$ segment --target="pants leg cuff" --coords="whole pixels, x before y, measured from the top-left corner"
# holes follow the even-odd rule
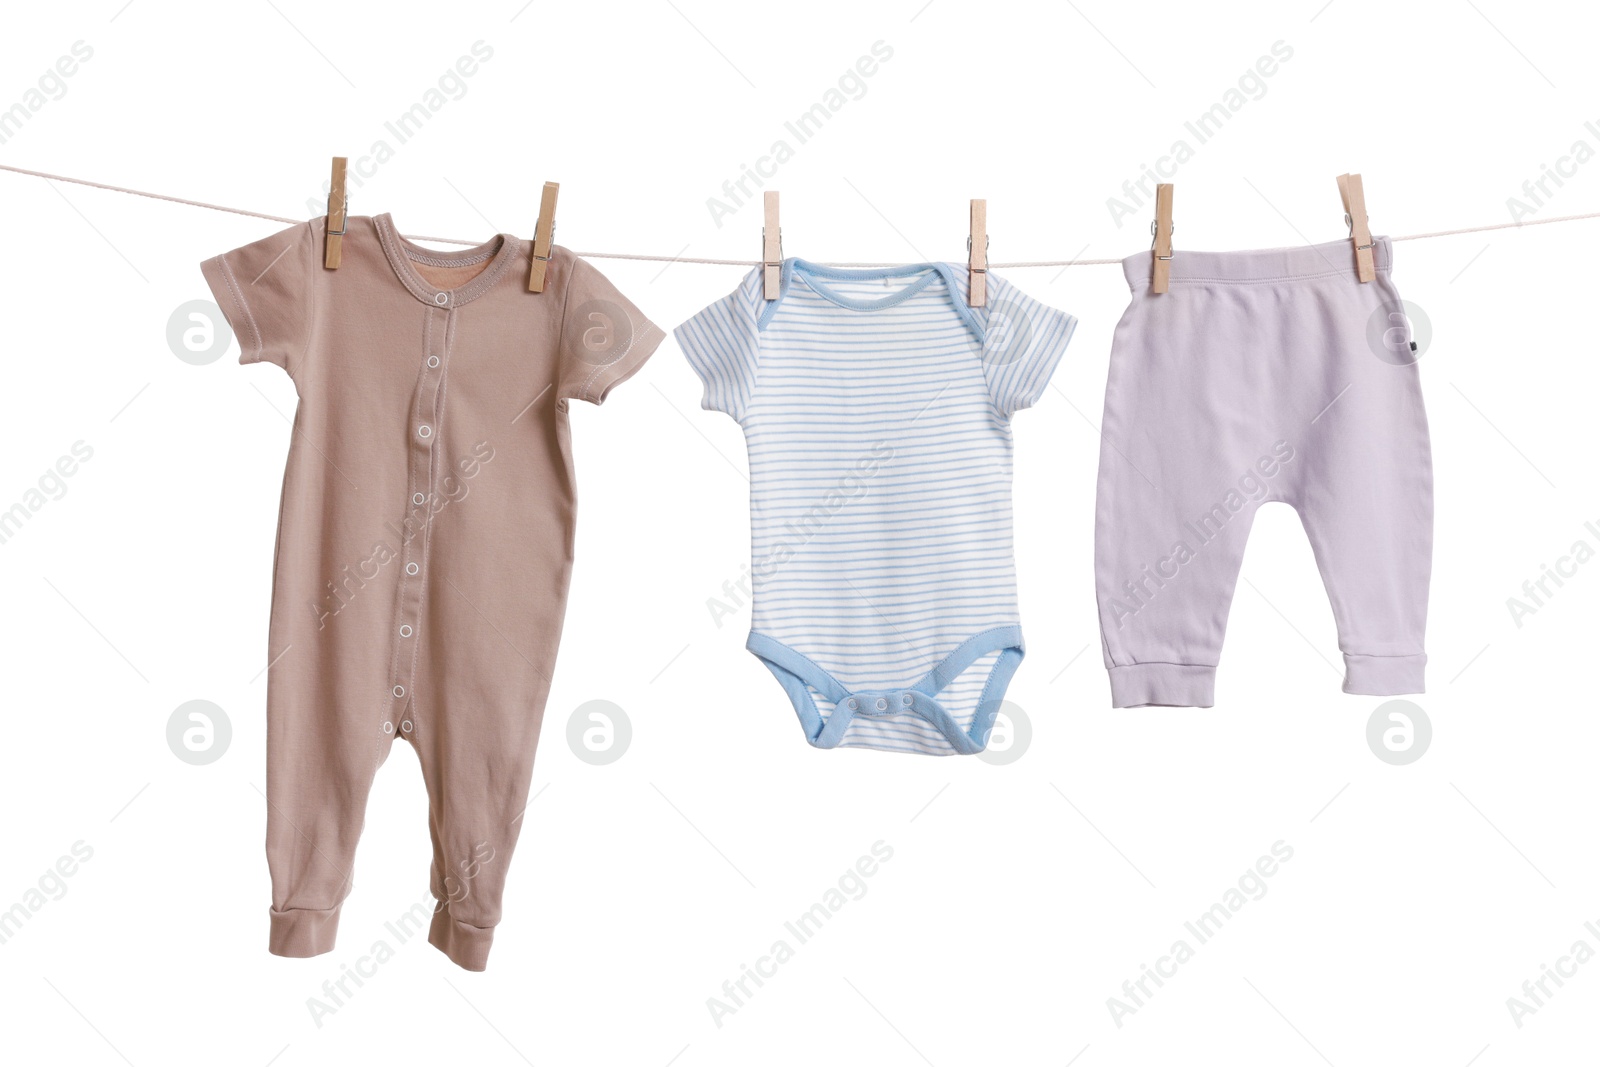
[[[1145,663],[1110,667],[1109,672],[1113,706],[1118,708],[1154,706],[1212,707],[1215,666],[1208,665],[1165,663]]]
[[[269,952],[276,955],[295,958],[313,957],[334,949],[341,905],[325,910],[298,909],[270,910]]]
[[[1345,653],[1344,657],[1346,668],[1346,676],[1342,691],[1351,694],[1384,696],[1407,694],[1419,694],[1424,692],[1424,669],[1427,659],[1426,655],[1398,656],[1365,656]]]
[[[446,905],[435,909],[429,932],[429,942],[446,954],[452,962],[469,971],[485,971],[487,959],[492,943],[494,931],[493,927],[477,927],[452,919]]]

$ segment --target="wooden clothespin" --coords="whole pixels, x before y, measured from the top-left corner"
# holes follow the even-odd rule
[[[779,195],[777,191],[769,190],[764,192],[763,252],[762,257],[764,298],[769,301],[777,299],[780,293],[783,254],[779,218]]]
[[[969,263],[969,306],[981,307],[986,305],[986,285],[988,238],[986,227],[986,199],[971,199],[970,204],[970,229],[968,241]]]
[[[1336,178],[1339,187],[1356,259],[1356,269],[1358,280],[1364,284],[1375,279],[1375,268],[1372,236],[1370,231],[1361,176],[1356,173],[1347,173]]]
[[[342,260],[342,238],[346,232],[348,197],[346,187],[346,173],[347,157],[333,157],[325,230],[325,269],[338,269]]]
[[[1152,224],[1153,240],[1152,292],[1159,294],[1168,292],[1172,254],[1172,211],[1174,186],[1170,182],[1157,185],[1156,202],[1156,217]]]
[[[554,182],[544,182],[531,258],[528,285],[528,292],[539,293],[544,291],[548,265],[551,258],[559,184]]]

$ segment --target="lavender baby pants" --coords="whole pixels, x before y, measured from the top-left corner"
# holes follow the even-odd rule
[[[1432,478],[1429,436],[1409,327],[1391,277],[1392,245],[1376,238],[1376,280],[1359,283],[1349,241],[1287,249],[1215,253],[1177,251],[1167,294],[1152,294],[1148,252],[1123,261],[1133,297],[1114,334],[1103,425],[1095,540],[1097,598],[1114,706],[1209,706],[1230,604],[1255,510],[1268,500],[1288,503],[1301,517],[1329,596],[1345,664],[1345,693],[1383,695],[1423,692],[1425,624],[1431,564]]]

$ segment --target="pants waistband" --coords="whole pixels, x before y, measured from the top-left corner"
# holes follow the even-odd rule
[[[1353,245],[1346,239],[1320,244],[1272,249],[1215,252],[1174,249],[1170,273],[1170,284],[1197,283],[1256,283],[1343,275],[1356,282]],[[1150,251],[1126,257],[1121,263],[1130,289],[1136,292],[1149,287],[1153,261]],[[1373,237],[1375,269],[1386,273],[1392,266],[1392,245],[1389,236]]]

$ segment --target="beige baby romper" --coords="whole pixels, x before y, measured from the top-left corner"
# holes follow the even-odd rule
[[[544,293],[527,292],[531,245],[505,233],[476,248],[439,253],[405,240],[387,214],[349,218],[338,270],[322,267],[324,219],[314,219],[204,262],[201,269],[243,348],[240,362],[271,361],[290,373],[300,397],[283,487],[274,573],[267,700],[267,852],[273,888],[269,950],[284,956],[309,956],[331,951],[373,777],[398,735],[417,751],[429,795],[434,912],[429,940],[463,968],[483,970],[500,913],[503,885],[518,834],[561,631],[574,551],[575,493],[567,404],[574,398],[596,403],[643,364],[664,336],[599,271],[564,248],[554,248]]]

